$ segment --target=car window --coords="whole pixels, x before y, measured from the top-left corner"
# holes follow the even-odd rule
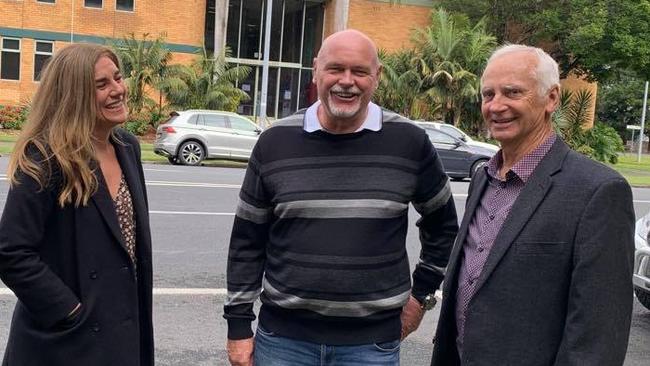
[[[229,117],[232,129],[233,128],[234,129],[252,132],[255,132],[258,128],[250,122],[241,118],[233,117]]]
[[[189,119],[187,123],[190,124],[196,125],[198,121],[199,117],[199,115],[192,115]]]
[[[224,116],[219,115],[215,114],[203,114],[202,116],[203,122],[207,127],[211,127],[228,128],[228,125],[226,117]]]
[[[461,133],[461,132],[454,128],[453,127],[441,125],[440,128],[442,131],[452,136],[460,139],[465,136]]]
[[[451,136],[437,130],[427,128],[425,130],[431,141],[435,143],[452,144],[454,144],[458,141]]]

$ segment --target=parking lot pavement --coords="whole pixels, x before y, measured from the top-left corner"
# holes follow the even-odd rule
[[[166,165],[144,165],[150,202],[154,257],[154,315],[157,365],[167,366],[208,365],[227,365],[224,347],[226,336],[226,322],[221,317],[225,291],[225,268],[229,238],[240,185],[244,175],[244,169],[170,166]],[[408,366],[428,366],[432,349],[431,341],[436,324],[439,306],[427,314],[420,329],[402,344],[402,364]],[[650,312],[635,302],[633,324],[625,366],[645,366],[650,364],[650,351],[647,346],[650,336]],[[15,298],[0,284],[0,357],[5,346]],[[418,234],[414,227],[416,213],[411,209],[410,228],[407,237],[407,246],[412,266],[418,262]],[[650,189],[634,189],[635,209],[638,216],[650,210]],[[468,182],[451,182],[459,217],[463,214]],[[6,178],[0,175],[0,207],[4,206],[7,189]],[[7,158],[0,159],[0,171],[6,171]]]

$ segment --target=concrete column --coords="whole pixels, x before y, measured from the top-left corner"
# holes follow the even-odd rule
[[[227,24],[229,5],[228,7],[229,0],[215,0],[215,13],[214,36],[214,49],[215,55],[223,51],[226,45]]]
[[[348,20],[349,16],[349,12],[350,0],[338,0],[337,3],[335,23],[335,32],[347,29]]]

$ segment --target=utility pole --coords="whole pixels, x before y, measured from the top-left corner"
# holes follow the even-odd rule
[[[641,128],[639,136],[639,144],[637,162],[641,163],[641,156],[644,134],[645,120],[646,116],[647,104],[648,93],[649,81],[645,81],[645,87],[643,103],[643,107],[641,121]]]
[[[260,105],[259,112],[259,119],[258,124],[266,122],[267,98],[268,88],[269,66],[270,43],[271,31],[272,12],[273,0],[266,0],[267,7],[266,8],[266,17],[264,39],[263,67],[262,74],[262,84]]]

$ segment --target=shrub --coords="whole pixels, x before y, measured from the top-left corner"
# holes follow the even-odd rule
[[[27,116],[29,112],[29,105],[27,104],[16,106],[5,106],[0,108],[0,125],[2,128],[9,129],[20,130],[27,120]]]
[[[125,129],[135,135],[141,136],[145,134],[148,130],[151,119],[151,114],[144,112],[142,113],[134,113],[130,114],[128,119],[124,126]]]

